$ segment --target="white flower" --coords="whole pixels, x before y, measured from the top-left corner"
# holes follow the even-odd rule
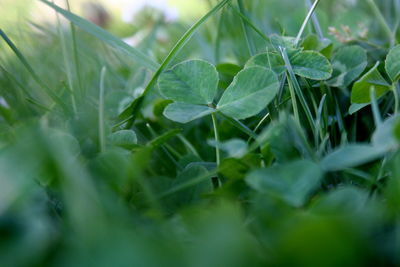
[[[129,2],[126,7],[124,7],[122,14],[122,20],[127,23],[132,22],[132,20],[136,14],[145,8],[152,8],[161,12],[165,18],[166,22],[172,22],[177,20],[179,16],[177,9],[169,6],[166,0],[136,0]]]

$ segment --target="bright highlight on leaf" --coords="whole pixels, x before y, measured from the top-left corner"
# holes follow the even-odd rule
[[[400,45],[395,46],[397,47],[392,48],[387,56],[385,64],[386,71],[390,77],[393,82],[395,82],[399,80],[400,76]]]

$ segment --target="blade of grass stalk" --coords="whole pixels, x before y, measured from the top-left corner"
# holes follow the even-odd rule
[[[216,36],[215,43],[214,54],[215,62],[217,65],[220,61],[221,56],[220,54],[221,38],[222,26],[222,22],[223,18],[224,10],[222,10],[220,15],[219,17]]]
[[[255,45],[248,27],[248,23],[247,25],[241,16],[241,22],[242,28],[245,34],[245,38],[246,42],[249,52],[250,56],[251,56],[255,55],[256,51]],[[237,0],[238,5],[240,12],[241,13],[245,15],[246,14],[243,2],[243,0]]]
[[[8,37],[2,29],[0,29],[0,35],[7,44],[12,50],[23,65],[28,71],[36,83],[46,91],[44,92],[66,112],[70,111],[69,110],[65,103],[61,100],[61,98],[46,85],[39,77],[31,66],[27,60],[15,45]]]
[[[270,42],[269,36],[268,38],[256,25],[255,27],[255,25],[249,18],[234,6],[231,4],[229,4],[230,7],[243,21],[244,22],[250,27],[263,39],[268,42]]]
[[[0,35],[21,62],[31,75],[35,82],[43,88],[48,96],[55,102],[61,106],[64,110],[64,111],[68,111],[68,108],[60,98],[42,81],[36,73],[31,66],[28,61],[15,45],[2,29],[0,29]]]
[[[392,48],[395,44],[395,36],[393,36],[392,32],[387,22],[376,4],[374,0],[366,0],[367,3],[370,7],[377,19],[382,29],[389,39],[390,43],[390,45]]]
[[[317,16],[315,12],[314,12],[311,17],[314,28],[316,33],[319,38],[320,39],[324,39],[323,33]],[[306,2],[308,9],[310,9],[312,8],[312,4],[311,0],[306,0]]]
[[[168,66],[175,57],[180,50],[184,47],[194,34],[200,26],[204,24],[207,20],[226,5],[230,0],[223,0],[218,4],[211,10],[201,18],[185,32],[185,33],[178,41],[171,50],[159,67],[153,75],[151,79],[145,88],[142,94],[139,99],[131,103],[127,110],[132,110],[133,115],[132,119],[135,119],[138,111],[139,111],[144,99],[153,87],[157,80],[159,76]]]
[[[59,15],[57,12],[55,12],[57,21],[57,29],[59,36],[61,44],[62,53],[67,76],[68,84],[69,89],[70,87],[71,93],[71,101],[74,113],[77,113],[77,109],[76,105],[74,85],[73,81],[71,68],[67,50],[66,42],[64,34],[61,25],[61,23]]]
[[[301,27],[295,40],[295,45],[296,47],[299,43],[301,37],[308,23],[316,8],[320,1],[321,0],[315,0],[314,4],[313,4],[308,13]]]
[[[81,29],[103,41],[109,45],[117,49],[125,52],[129,55],[140,64],[141,64],[153,71],[157,70],[160,65],[153,61],[147,56],[133,47],[127,44],[107,31],[96,25],[72,13],[67,10],[63,9],[52,3],[46,0],[39,0],[59,13],[68,20],[73,23]]]
[[[101,71],[100,79],[100,83],[99,102],[99,129],[99,137],[100,151],[103,152],[105,151],[106,142],[105,137],[105,130],[104,111],[104,90],[105,92],[104,83],[106,71],[106,67],[103,67]]]
[[[280,50],[286,66],[288,74],[289,74],[288,79],[289,86],[290,88],[291,83],[294,88],[296,94],[299,98],[301,104],[304,110],[309,123],[314,134],[315,134],[315,123],[312,114],[308,105],[304,97],[303,93],[294,73],[285,48],[280,47]]]
[[[218,114],[219,114],[225,118],[229,122],[238,129],[249,136],[255,140],[258,138],[257,134],[250,129],[245,125],[239,121],[223,114],[224,113],[219,112]]]
[[[187,147],[188,151],[189,151],[199,158],[201,159],[201,157],[197,150],[194,147],[184,136],[185,135],[179,134],[177,136],[186,147]]]
[[[79,91],[81,97],[84,98],[84,94],[82,82],[80,67],[79,62],[78,52],[78,48],[76,36],[76,29],[74,24],[70,21],[70,25],[71,35],[72,39],[71,39],[73,51],[73,63],[75,67],[75,71],[77,79],[77,87]],[[70,13],[71,11],[69,0],[66,0],[67,8],[67,9]]]

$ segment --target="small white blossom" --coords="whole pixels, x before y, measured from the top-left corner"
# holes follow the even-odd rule
[[[161,12],[165,18],[166,22],[173,22],[177,20],[179,16],[178,11],[176,8],[171,7],[168,5],[166,0],[135,0],[128,4],[127,5],[123,10],[122,15],[122,20],[127,23],[132,22],[132,20],[135,16],[138,13],[145,8],[152,8]]]

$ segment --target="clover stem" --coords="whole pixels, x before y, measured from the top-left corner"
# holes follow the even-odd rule
[[[217,168],[220,164],[220,158],[219,141],[219,136],[218,132],[216,116],[214,112],[213,114],[211,114],[213,125],[214,132],[216,145],[215,147],[216,149],[216,160]]]

